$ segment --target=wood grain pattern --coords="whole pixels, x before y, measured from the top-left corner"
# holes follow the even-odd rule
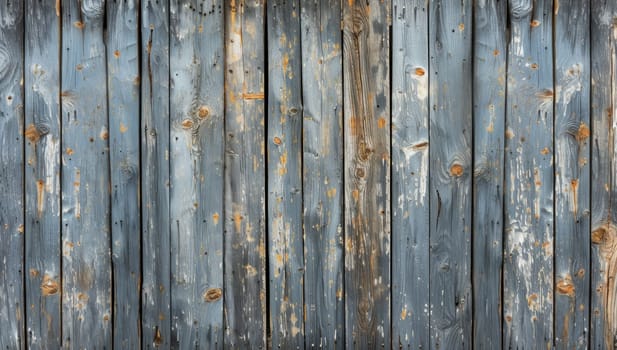
[[[589,1],[577,1],[561,0],[558,7],[554,11],[554,29],[556,33],[564,33],[554,38],[555,116],[554,142],[555,152],[555,215],[554,318],[555,347],[562,349],[584,349],[588,348],[589,326],[590,280],[590,164],[590,92]]]
[[[25,5],[25,80],[25,110],[26,140],[25,155],[27,160],[25,171],[26,214],[25,237],[25,277],[27,316],[28,348],[33,349],[61,348],[61,246],[60,167],[61,150],[60,123],[60,19],[55,10],[55,4],[51,2],[27,1]]]
[[[425,1],[403,1],[393,1],[392,56],[392,229],[392,348],[427,348],[429,344],[429,207],[428,187],[429,181],[429,57],[428,30],[429,4]]]
[[[344,130],[345,144],[344,148],[345,206],[345,336],[347,347],[362,348],[390,347],[390,269],[391,259],[390,188],[390,97],[389,30],[391,5],[389,1],[369,1],[365,2],[345,1],[343,5],[343,40]]]
[[[267,314],[266,246],[265,187],[266,182],[265,145],[265,41],[265,1],[252,1],[238,0],[225,5],[226,32],[225,43],[226,47],[225,124],[225,211],[224,222],[226,235],[225,242],[225,277],[224,300],[225,326],[225,347],[236,348],[266,348]]]
[[[470,348],[472,332],[472,301],[471,278],[472,176],[473,171],[472,152],[472,43],[471,39],[473,10],[471,1],[448,0],[431,2],[429,22],[430,68],[430,134],[431,146],[429,152],[431,181],[429,186],[430,196],[430,276],[431,348]]]
[[[223,213],[224,121],[224,93],[223,10],[221,1],[171,0],[170,5],[170,111],[171,126],[170,167],[171,187],[170,194],[172,298],[171,302],[172,324],[171,347],[195,347],[222,348],[223,344],[223,223],[216,219]]]
[[[112,245],[114,317],[113,324],[114,348],[140,348],[140,318],[141,260],[139,183],[140,175],[140,121],[139,117],[140,105],[140,76],[138,54],[138,26],[139,2],[134,0],[107,1],[106,17],[107,21],[107,96],[109,103],[109,139],[110,145]]]
[[[304,349],[304,258],[302,216],[302,200],[303,196],[302,175],[302,121],[303,117],[301,81],[300,2],[296,0],[275,0],[267,2],[268,74],[267,127],[267,140],[266,144],[267,158],[268,199],[269,261],[269,310],[271,338],[272,347]]]
[[[617,226],[615,222],[617,191],[615,131],[617,127],[614,119],[617,111],[617,84],[615,80],[615,72],[617,72],[617,35],[616,31],[617,5],[614,1],[598,0],[591,0],[591,7],[591,90],[592,152],[591,161],[592,170],[591,187],[592,202],[591,215],[592,235],[591,274],[590,348],[597,349],[613,348],[617,342],[617,289],[614,278],[617,272],[617,262],[615,252],[615,240],[617,236]]]
[[[303,211],[305,278],[304,288],[305,302],[305,347],[310,348],[344,348],[344,339],[343,260],[344,241],[342,204],[344,193],[343,183],[342,84],[342,38],[340,29],[341,17],[341,2],[337,0],[301,1],[302,81],[303,119]]]
[[[503,245],[504,147],[506,95],[506,70],[507,44],[506,40],[507,6],[505,1],[490,0],[474,2],[474,64],[473,105],[474,121],[474,158],[473,245],[473,277],[474,317],[473,328],[474,348],[483,349],[496,349],[502,346],[502,288]]]
[[[70,0],[62,3],[62,70],[61,74],[62,132],[61,150],[62,154],[62,249],[63,253],[62,268],[62,334],[64,347],[79,348],[91,347],[112,348],[112,277],[110,235],[110,178],[106,75],[106,49],[103,41],[105,2],[101,0],[80,1]]]
[[[511,35],[508,51],[505,170],[505,205],[504,300],[503,348],[542,348],[553,347],[553,228],[553,95],[552,27],[553,5],[551,0],[528,1],[517,0],[510,3],[509,12]]]
[[[2,326],[0,330],[0,349],[26,349],[25,323],[23,259],[25,222],[24,213],[24,125],[24,92],[21,84],[24,74],[24,7],[22,1],[1,1],[0,6],[0,164],[0,233],[1,237],[0,252],[0,320]]]
[[[148,349],[157,347],[169,349],[171,340],[170,279],[170,232],[169,189],[170,173],[169,166],[170,126],[169,103],[169,2],[165,0],[141,0],[141,7],[140,43],[141,57],[141,73],[140,77],[141,95],[141,181],[142,259],[141,317],[142,347]]]

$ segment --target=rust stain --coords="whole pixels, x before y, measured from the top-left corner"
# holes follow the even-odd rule
[[[22,224],[20,224],[17,229],[18,233],[23,234],[24,232],[24,225]]]
[[[353,199],[357,202],[359,199],[359,193],[358,189],[354,189],[353,191],[352,189],[352,195]]]
[[[114,56],[117,60],[120,56],[121,55],[119,50],[115,50],[114,52]]]
[[[278,171],[280,176],[286,175],[287,171],[286,165],[287,161],[287,152],[284,152],[280,157],[280,164],[279,169]]]
[[[25,131],[25,136],[30,142],[35,143],[39,140],[41,135],[40,134],[38,130],[34,124],[29,124]]]
[[[207,117],[209,114],[209,110],[207,106],[200,106],[198,110],[198,114],[199,118],[203,119]]]
[[[536,97],[541,98],[539,99],[549,100],[553,98],[553,91],[549,89],[543,89],[543,90],[537,93],[536,92]]]
[[[557,291],[558,293],[563,295],[567,295],[571,297],[574,297],[575,293],[575,288],[569,275],[565,275],[567,276],[563,279],[559,280],[557,283]]]
[[[415,74],[418,76],[424,76],[425,74],[425,70],[423,68],[419,67],[418,66],[415,70]]]
[[[155,336],[153,341],[155,345],[157,347],[163,344],[163,339],[159,328],[157,327],[156,326]]]
[[[550,153],[550,151],[548,147],[546,147],[542,149],[540,153],[543,155],[546,155]]]
[[[40,272],[38,270],[34,269],[30,269],[29,273],[32,278],[35,278],[39,276],[40,274]]]
[[[527,297],[528,307],[531,309],[535,309],[537,305],[537,301],[538,297],[537,294],[533,293]]]
[[[498,56],[500,53],[500,51],[496,49],[493,51],[493,55],[496,56]]]
[[[403,308],[401,312],[401,320],[405,320],[407,316],[408,312],[406,308]]]
[[[276,145],[280,145],[282,142],[280,138],[279,137],[275,137],[274,136],[273,141]]]
[[[332,188],[328,189],[326,193],[328,198],[332,198],[336,195],[337,191],[336,188]]]
[[[215,225],[217,225],[219,221],[219,215],[218,213],[214,213],[212,216],[213,221]]]
[[[204,301],[209,302],[213,302],[219,300],[222,296],[222,289],[220,288],[210,288],[204,293],[203,297]]]
[[[538,67],[538,64],[534,63],[533,62],[530,66],[532,70],[533,68],[535,71]]]
[[[66,152],[67,155],[73,155],[74,153],[73,149],[69,147],[67,147],[65,152]]]
[[[37,190],[37,211],[38,217],[41,217],[42,215],[44,203],[45,190],[44,187],[45,184],[43,180],[39,180],[36,182]]]
[[[125,124],[121,123],[120,122],[120,126],[119,129],[121,133],[126,133],[124,132],[128,131],[128,127]]]
[[[194,124],[192,120],[190,119],[186,119],[182,121],[181,124],[184,127],[182,128],[188,129],[192,128]]]
[[[236,211],[234,213],[234,223],[236,231],[237,232],[241,232],[241,225],[243,217],[241,216],[240,212]]]
[[[378,128],[382,129],[386,126],[387,122],[385,118],[381,117],[378,120]]]
[[[50,276],[46,275],[45,275],[42,283],[40,286],[41,291],[43,296],[48,296],[57,294],[59,291],[59,285],[57,281],[53,280]]]
[[[506,138],[511,139],[513,139],[515,136],[515,134],[512,129],[508,128],[505,133]]]
[[[258,92],[260,93],[243,93],[243,99],[246,100],[263,100],[264,98],[264,93],[262,92]]]
[[[578,206],[578,190],[579,180],[577,179],[572,179],[570,182],[572,194],[572,210],[575,216],[576,214],[577,216]]]
[[[536,27],[540,26],[541,22],[537,20],[533,20],[532,22],[531,20],[531,24],[530,22],[531,27]]]
[[[578,130],[577,135],[576,137],[578,142],[580,142],[590,137],[590,130],[588,126],[583,122],[581,122],[581,123]]]
[[[454,164],[450,169],[450,175],[453,176],[458,177],[462,176],[464,172],[464,167],[459,164]]]
[[[458,26],[459,31],[462,31],[460,32],[464,31],[465,27],[464,23],[460,23]]]
[[[79,29],[83,29],[85,25],[84,23],[80,21],[77,21],[73,23],[75,27]]]

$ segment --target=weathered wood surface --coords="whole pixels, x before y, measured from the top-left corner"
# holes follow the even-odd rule
[[[471,348],[472,326],[471,320],[473,305],[471,285],[472,193],[473,163],[472,158],[472,77],[472,32],[473,14],[472,1],[438,0],[431,3],[429,21],[430,85],[429,99],[430,109],[430,147],[429,152],[431,181],[429,186],[430,210],[430,306],[431,348]]]
[[[111,256],[109,139],[107,114],[106,51],[103,35],[105,15],[105,1],[71,1],[62,2],[62,69],[61,73],[62,133],[62,248],[63,252],[62,269],[62,334],[64,347],[81,348],[87,347],[108,348],[112,347],[112,275]]]
[[[540,0],[536,1],[516,0],[509,3],[510,37],[508,51],[505,168],[505,228],[503,282],[504,303],[503,348],[542,348],[553,347],[553,236],[554,232],[553,213],[553,102],[554,90],[553,86],[552,33],[553,4],[551,0]]]
[[[589,40],[590,24],[589,20],[590,2],[586,0],[560,0],[559,7],[554,7],[554,31],[561,34],[554,39],[554,78],[555,90],[554,111],[555,215],[554,318],[555,346],[560,349],[586,349],[588,345],[589,329],[590,277],[590,164],[590,53]]]
[[[171,311],[172,317],[171,346],[222,348],[223,344],[223,223],[218,219],[223,215],[224,119],[224,87],[223,16],[222,1],[172,0],[170,7],[170,187],[171,255]]]
[[[267,125],[267,140],[266,144],[268,193],[267,206],[269,234],[269,287],[271,346],[275,348],[304,348],[304,270],[303,225],[302,146],[302,127],[303,123],[300,21],[300,0],[273,0],[267,1],[268,75]]]
[[[615,240],[617,236],[617,226],[615,222],[617,211],[617,191],[615,131],[617,127],[615,120],[617,109],[617,83],[615,79],[617,70],[617,20],[617,5],[614,1],[598,0],[591,0],[591,120],[592,124],[591,189],[591,230],[592,251],[591,264],[590,348],[597,349],[613,348],[617,342],[617,287],[614,282],[617,271],[617,255],[615,255]]]
[[[507,40],[506,34],[507,18],[507,1],[487,0],[475,2],[474,9],[473,101],[474,135],[473,157],[474,161],[473,188],[473,262],[472,281],[473,285],[482,287],[473,289],[474,311],[473,333],[474,349],[498,349],[502,343],[502,280],[501,271],[503,260],[504,137],[505,129]]]
[[[61,153],[60,120],[60,29],[61,19],[54,2],[26,1],[25,12],[24,83],[28,88],[25,92],[25,160],[25,195],[26,199],[25,224],[25,270],[26,305],[29,305],[26,324],[28,349],[44,349],[61,348],[61,245],[60,166]]]
[[[390,83],[390,45],[389,41],[390,1],[343,1],[343,66],[344,126],[345,142],[344,151],[345,207],[345,331],[346,347],[362,348],[390,347],[391,338],[390,315],[390,268],[391,264],[390,213]]]
[[[266,221],[265,212],[266,200],[265,109],[265,2],[238,0],[225,4],[226,35],[225,40],[225,102],[225,159],[226,163],[225,176],[225,279],[224,283],[225,347],[234,348],[266,348],[267,317],[266,242]]]
[[[22,257],[25,225],[24,210],[25,201],[23,189],[24,183],[24,91],[22,85],[24,73],[24,4],[19,1],[1,1],[0,6],[0,164],[0,243],[0,324],[0,349],[26,349],[25,329],[24,278],[24,263]]]
[[[139,182],[140,176],[140,121],[139,117],[140,105],[140,78],[138,54],[138,25],[139,3],[134,0],[107,2],[107,86],[109,106],[109,130],[111,181],[111,198],[113,285],[114,310],[113,315],[113,339],[115,348],[134,349],[140,347],[140,337],[134,336],[140,332],[140,314],[141,262]]]
[[[344,348],[344,335],[343,258],[344,241],[343,224],[343,189],[342,69],[341,1],[337,0],[311,1],[301,1],[302,81],[303,121],[303,208],[305,281],[304,287],[305,305],[305,348]]]
[[[151,349],[156,347],[169,348],[171,339],[170,259],[169,164],[170,129],[169,100],[169,2],[165,0],[141,0],[140,30],[141,73],[139,77],[141,92],[140,152],[141,156],[141,243],[142,251],[141,322],[142,348]]]
[[[413,348],[429,348],[429,309],[429,198],[428,194],[429,174],[429,64],[428,23],[429,11],[426,1],[403,1],[395,0],[392,5],[392,132],[392,302],[392,347]]]

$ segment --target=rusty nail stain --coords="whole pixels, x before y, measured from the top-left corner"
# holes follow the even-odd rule
[[[108,314],[106,314],[103,316],[103,320],[105,321],[109,321],[110,318]]]
[[[538,298],[537,294],[533,293],[527,298],[528,306],[531,307],[535,305]]]
[[[537,20],[534,20],[530,23],[531,27],[538,27],[541,23],[541,22]]]
[[[538,68],[538,65],[535,63],[533,63],[530,65],[531,69],[535,69],[534,70]]]
[[[378,120],[378,127],[381,129],[385,127],[387,122],[386,123],[386,119],[382,117],[381,116]]]
[[[585,123],[581,122],[577,134],[577,139],[579,142],[584,140],[588,138],[590,135],[590,130],[588,126]]]
[[[84,66],[81,64],[77,64],[76,66],[76,70],[79,71],[83,70]]]
[[[498,56],[500,53],[500,51],[496,49],[493,51],[493,55],[496,56]]]
[[[571,281],[571,277],[567,276],[565,278],[557,282],[557,290],[559,294],[567,295],[571,297],[575,295],[575,290],[574,286]]]
[[[115,50],[114,52],[114,56],[116,59],[120,57],[120,52],[119,50]]]
[[[415,69],[415,74],[418,76],[424,76],[425,74],[425,70],[423,68],[419,67]]]
[[[275,137],[274,136],[273,141],[276,145],[280,145],[282,142],[280,138],[279,137]]]
[[[428,142],[421,142],[419,143],[414,145],[411,147],[415,150],[422,150],[427,148],[428,146]]]
[[[76,21],[75,23],[74,21],[74,26],[79,29],[83,29],[84,27],[84,23],[80,21]]]
[[[464,23],[460,23],[458,26],[459,31],[463,31],[465,28],[465,27]]]
[[[459,164],[454,164],[450,169],[450,174],[453,176],[459,177],[462,176],[464,171],[463,166],[462,166]]]
[[[327,190],[327,197],[329,198],[333,198],[336,194],[337,191],[336,188],[332,188]]]
[[[193,124],[193,121],[190,119],[184,119],[181,124],[185,129],[189,129],[192,128]]]
[[[43,279],[43,281],[40,287],[42,292],[42,296],[47,296],[57,294],[59,290],[59,286],[57,282],[47,275],[45,275]]]
[[[505,133],[506,138],[511,139],[515,137],[515,133],[509,128],[508,128]]]
[[[581,268],[577,273],[577,275],[579,278],[583,278],[585,274],[585,269]]]
[[[220,299],[222,295],[222,289],[220,288],[210,288],[212,289],[208,289],[204,294],[203,297],[206,302],[212,302],[216,301]]]
[[[22,224],[20,224],[17,229],[18,233],[23,234],[24,230],[24,225]]]
[[[65,152],[66,152],[67,155],[73,155],[74,153],[73,149],[69,147],[67,147]]]
[[[213,221],[215,225],[217,225],[219,220],[219,216],[220,217],[218,213],[214,213],[212,216]]]
[[[209,114],[209,109],[205,106],[200,106],[198,112],[199,117],[203,119],[207,117]]]
[[[550,151],[548,147],[546,147],[542,149],[541,152],[542,155],[546,155],[550,153]]]
[[[33,143],[37,143],[40,138],[40,134],[38,130],[34,124],[30,124],[26,129],[25,131],[25,135],[28,140]]]

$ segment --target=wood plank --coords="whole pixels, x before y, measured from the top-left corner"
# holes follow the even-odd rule
[[[589,1],[575,0],[561,0],[554,10],[554,31],[559,34],[554,39],[555,105],[554,109],[555,185],[555,258],[554,331],[555,347],[563,349],[586,349],[588,345],[589,328],[590,282],[589,276],[590,260],[590,142],[590,45]]]
[[[27,314],[28,348],[34,349],[61,348],[61,238],[59,234],[61,229],[60,186],[61,129],[60,120],[60,41],[61,19],[54,2],[42,2],[30,0],[26,2],[25,31],[25,90],[26,159],[25,178],[26,205],[25,251],[25,279]]]
[[[473,254],[473,269],[472,273],[474,306],[473,333],[475,348],[486,349],[499,349],[502,343],[502,288],[503,245],[504,147],[506,95],[506,77],[507,39],[506,35],[507,15],[506,1],[491,0],[474,2],[474,74],[473,79],[474,149]]]
[[[267,124],[267,159],[268,205],[267,210],[269,233],[269,296],[270,308],[269,313],[272,348],[304,348],[304,310],[303,289],[304,261],[302,219],[302,200],[303,196],[302,179],[302,99],[301,80],[300,1],[274,0],[267,2],[268,77]]]
[[[223,348],[223,315],[222,298],[223,276],[223,225],[217,218],[223,213],[224,109],[223,13],[221,1],[171,0],[170,5],[170,87],[171,128],[170,165],[171,188],[170,192],[172,297],[171,306],[172,320],[171,347],[194,347]]]
[[[592,223],[591,292],[590,348],[598,349],[613,348],[617,341],[617,287],[614,279],[617,272],[617,263],[614,245],[617,238],[617,225],[615,221],[617,207],[616,203],[617,197],[616,156],[615,132],[617,125],[614,120],[617,110],[617,86],[615,74],[617,70],[617,34],[615,30],[617,11],[617,3],[609,0],[591,0],[591,74],[592,84],[591,103],[593,143],[591,164],[592,168],[591,194],[592,200]]]
[[[392,53],[392,197],[395,201],[392,206],[392,313],[392,348],[429,348],[429,200],[428,196],[429,172],[429,130],[428,85],[429,81],[428,2],[421,0],[408,1],[397,0],[393,2]]]
[[[106,53],[103,39],[105,2],[100,0],[84,2],[71,0],[62,3],[62,83],[61,87],[62,119],[62,238],[63,242],[62,281],[63,308],[62,313],[62,325],[63,346],[74,348],[94,347],[101,348],[112,348],[112,292],[110,248],[110,180],[106,74]]]
[[[141,2],[141,144],[141,169],[142,261],[142,287],[141,291],[142,303],[141,315],[142,343],[146,349],[157,347],[169,348],[171,339],[170,282],[170,267],[169,170],[170,123],[169,108],[169,2],[165,0],[146,0]]]
[[[472,332],[471,247],[472,209],[472,175],[473,171],[472,152],[472,29],[473,10],[472,1],[438,0],[431,3],[429,20],[430,66],[430,140],[434,140],[429,151],[431,181],[429,187],[430,197],[430,278],[431,348],[470,348]]]
[[[139,3],[134,0],[126,1],[107,1],[107,43],[107,86],[109,106],[109,137],[110,147],[112,244],[114,316],[113,323],[113,340],[115,348],[140,348],[140,314],[141,258],[139,185],[140,173],[140,122],[139,118],[140,102],[138,46],[138,23]]]
[[[24,229],[24,140],[22,136],[24,132],[24,119],[23,106],[24,100],[22,82],[24,71],[23,63],[24,57],[24,9],[22,1],[2,1],[0,5],[0,161],[3,165],[0,169],[0,232],[2,239],[0,246],[0,314],[0,349],[26,349],[25,328],[23,271]]]
[[[340,27],[341,19],[341,2],[337,0],[301,1],[302,82],[303,120],[303,218],[305,244],[304,248],[305,274],[304,292],[305,298],[305,347],[310,348],[344,348],[344,318],[343,279],[343,247],[344,237],[342,227],[344,223],[342,206],[344,191],[343,187],[342,82],[342,39]]]
[[[390,87],[389,30],[391,5],[389,1],[372,0],[365,2],[343,1],[344,132],[345,144],[344,150],[345,174],[345,297],[346,347],[367,348],[390,347],[391,336],[390,287],[390,229]]]
[[[522,0],[510,2],[509,11],[511,35],[508,53],[507,101],[506,118],[506,151],[505,155],[506,171],[505,203],[504,302],[503,348],[543,348],[552,347],[553,341],[553,144],[553,93],[552,30],[553,4],[551,0],[538,0],[533,3]]]
[[[265,1],[250,1],[238,0],[225,4],[226,34],[225,128],[226,132],[225,210],[224,222],[226,235],[225,240],[225,285],[224,292],[225,336],[225,347],[236,348],[266,348],[267,314],[266,287],[266,249],[265,186],[266,180],[265,149],[265,112],[264,108],[265,56],[264,50],[265,16]]]

